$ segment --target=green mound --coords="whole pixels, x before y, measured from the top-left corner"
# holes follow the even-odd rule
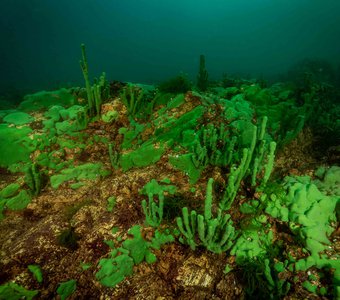
[[[63,88],[56,91],[43,91],[32,94],[27,95],[24,97],[24,101],[19,104],[19,109],[23,111],[34,111],[48,108],[54,105],[70,106],[75,103],[75,98],[67,89]]]
[[[27,124],[33,121],[34,119],[33,117],[26,113],[22,112],[13,112],[15,113],[11,113],[5,116],[3,120],[5,123],[17,125],[22,125]]]
[[[17,128],[9,127],[5,124],[0,124],[0,167],[8,167],[13,164],[21,162],[30,162],[30,154],[35,148],[35,142],[28,137],[32,132],[31,128],[25,127],[19,129]]]

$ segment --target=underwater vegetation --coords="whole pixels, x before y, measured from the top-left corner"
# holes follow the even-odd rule
[[[197,77],[197,88],[201,91],[206,91],[208,87],[209,82],[208,81],[208,73],[205,66],[205,57],[204,55],[200,55],[200,59],[199,70]]]
[[[191,89],[192,88],[192,84],[191,83],[185,74],[179,74],[177,76],[167,80],[159,84],[158,87],[159,91],[165,93],[172,93],[174,94],[185,93]]]
[[[39,92],[27,95],[17,107],[0,110],[0,234],[1,254],[0,299],[49,299],[58,295],[61,299],[104,297],[115,299],[128,299],[135,296],[170,297],[213,299],[212,295],[224,299],[319,299],[340,297],[340,278],[338,221],[340,197],[340,175],[338,142],[340,131],[338,98],[339,92],[335,84],[336,77],[326,63],[309,61],[295,67],[288,76],[292,80],[268,85],[259,81],[225,76],[220,82],[210,82],[204,55],[200,56],[196,83],[192,84],[183,73],[155,86],[132,83],[108,82],[104,73],[92,81],[85,46],[81,45],[81,68],[84,78],[84,87]],[[309,135],[317,137],[316,141],[308,139]],[[326,74],[319,75],[321,67]],[[301,79],[301,72],[308,76]]]

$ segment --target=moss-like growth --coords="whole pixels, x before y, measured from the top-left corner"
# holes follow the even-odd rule
[[[287,294],[290,288],[290,283],[283,279],[279,279],[278,272],[274,267],[273,261],[268,258],[260,257],[259,258],[245,261],[241,266],[243,280],[246,285],[245,287],[245,291],[249,299],[282,299],[283,296]]]
[[[116,204],[116,198],[113,196],[112,196],[108,198],[107,201],[107,210],[108,212],[112,212]]]
[[[35,150],[36,146],[35,141],[30,139],[29,136],[33,131],[27,127],[23,127],[19,129],[11,127],[9,127],[5,124],[0,124],[0,167],[8,167],[14,164],[24,162],[30,162],[30,153]]]
[[[106,113],[101,115],[101,119],[106,123],[111,123],[117,119],[119,115],[120,114],[116,111],[112,110],[113,111],[109,111]]]
[[[101,163],[94,164],[90,163],[85,164],[81,165],[71,168],[65,169],[60,172],[60,174],[54,175],[50,178],[52,187],[56,189],[63,183],[66,181],[73,180],[81,181],[84,180],[94,180],[101,177],[102,176],[107,176],[110,172],[110,171],[103,169],[103,167]]]
[[[0,191],[0,220],[4,218],[3,211],[7,209],[12,210],[21,210],[25,208],[30,203],[31,199],[31,198],[29,194],[26,190],[20,190],[20,185],[17,183],[12,183]]]
[[[76,280],[69,280],[69,281],[61,283],[59,285],[57,289],[57,292],[61,299],[61,300],[65,300],[71,295],[75,292],[77,286],[76,284]]]
[[[133,270],[134,262],[132,258],[124,253],[112,258],[101,259],[99,263],[100,270],[96,273],[96,277],[100,282],[103,285],[107,287],[112,287],[116,286],[119,282],[123,281],[126,277],[133,274]],[[117,254],[117,250],[115,253]]]
[[[33,117],[26,113],[22,112],[14,112],[7,115],[3,118],[3,121],[10,124],[18,125],[22,125],[27,124],[33,121],[34,119]]]
[[[282,198],[272,194],[268,200],[266,212],[273,216],[289,223],[291,231],[300,237],[304,242],[307,248],[314,257],[318,257],[320,252],[326,250],[326,245],[330,244],[328,238],[334,230],[330,222],[336,220],[335,213],[336,204],[338,201],[338,196],[327,196],[320,192],[316,185],[312,183],[309,177],[299,177],[293,178],[286,178],[286,186],[287,194]]]
[[[42,175],[38,167],[35,163],[33,163],[28,166],[25,173],[25,182],[28,186],[30,189],[32,195],[37,197],[40,192],[42,187]]]
[[[65,207],[64,212],[64,216],[67,221],[70,221],[77,212],[83,207],[91,204],[92,202],[92,200],[87,199],[83,201],[79,203],[78,203]]]
[[[8,209],[13,210],[21,210],[25,208],[30,203],[31,199],[31,198],[27,192],[26,190],[22,190],[15,196],[11,198],[7,199],[6,198],[6,203],[5,205]]]
[[[134,167],[144,167],[153,163],[155,163],[160,159],[163,154],[165,150],[165,146],[161,145],[157,149],[154,145],[150,144],[143,144],[142,146],[134,151],[127,153],[122,155],[120,159],[120,164],[122,167],[124,172]]]
[[[54,105],[70,106],[75,104],[75,98],[69,90],[64,88],[54,91],[43,91],[33,94],[27,95],[24,97],[24,101],[20,103],[19,109],[23,111],[36,111],[42,109],[46,109]]]
[[[0,299],[11,299],[15,300],[24,299],[30,300],[34,298],[37,294],[38,296],[39,291],[35,290],[28,290],[21,286],[13,282],[9,282],[0,286]]]
[[[71,250],[76,250],[78,247],[78,243],[77,243],[80,238],[75,232],[75,231],[73,227],[69,227],[61,232],[58,237],[57,240],[58,240],[58,244]]]
[[[1,190],[0,191],[0,198],[9,198],[15,196],[18,192],[20,188],[20,185],[16,182],[10,184]]]
[[[35,279],[36,279],[38,283],[42,283],[43,279],[43,275],[41,269],[39,265],[28,265],[29,272],[30,271],[33,275]]]

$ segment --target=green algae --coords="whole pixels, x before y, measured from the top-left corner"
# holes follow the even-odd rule
[[[6,201],[5,205],[8,209],[13,210],[21,210],[27,207],[27,205],[31,202],[31,198],[27,191],[25,190],[21,190],[16,196],[6,199]]]
[[[41,269],[39,265],[28,265],[28,270],[31,272],[38,283],[42,283],[43,281],[43,275]]]
[[[17,194],[20,188],[20,184],[19,184],[16,182],[8,185],[0,191],[0,199],[3,198],[8,198],[12,197]]]
[[[116,198],[112,196],[108,198],[107,201],[107,210],[108,212],[112,212],[116,204]]]
[[[124,171],[126,171],[132,168],[137,167],[144,167],[157,162],[161,157],[165,151],[165,149],[164,145],[160,145],[159,147],[156,147],[152,144],[144,144],[140,146],[140,147],[133,151],[126,153],[122,154],[120,158],[119,163]]]
[[[115,111],[109,111],[106,113],[101,115],[101,119],[106,123],[111,123],[117,119],[119,115],[119,112]]]
[[[326,245],[330,244],[328,237],[335,229],[329,224],[336,219],[335,214],[336,203],[340,200],[336,197],[328,196],[320,192],[316,185],[312,183],[310,177],[301,177],[297,178],[287,178],[285,185],[287,192],[286,196],[282,199],[272,195],[267,205],[266,212],[289,223],[291,230],[300,236],[305,242],[306,247],[315,257],[320,252],[326,249]]]
[[[285,179],[284,186],[286,190],[286,194],[277,196],[272,194],[269,198],[264,197],[267,203],[266,212],[276,218],[289,223],[290,230],[297,235],[304,244],[310,255],[305,258],[299,259],[290,266],[290,270],[305,271],[312,267],[320,269],[331,269],[335,270],[333,279],[335,291],[335,295],[340,295],[339,282],[340,284],[340,264],[338,260],[321,253],[326,250],[331,243],[328,238],[335,229],[332,224],[336,219],[335,212],[337,203],[339,203],[339,198],[336,187],[339,177],[331,175],[338,172],[338,168],[330,168],[329,179],[323,181],[317,180],[313,182],[310,177],[306,176],[298,177],[289,177]],[[309,291],[315,293],[318,291],[316,287],[306,280],[302,285]],[[316,172],[325,179],[326,170],[320,170]],[[318,187],[324,191],[322,193]]]
[[[132,275],[133,271],[134,261],[129,255],[125,254],[121,254],[113,258],[101,259],[98,265],[100,269],[96,274],[96,279],[100,281],[101,284],[107,287],[113,287],[122,281],[128,276]]]
[[[178,155],[169,157],[169,162],[176,168],[180,170],[188,176],[190,184],[195,184],[198,180],[200,177],[202,170],[203,172],[203,167],[198,167],[194,164],[193,160],[192,156],[193,157],[191,153],[187,153],[189,154]]]
[[[47,119],[43,121],[44,126],[44,130],[53,134],[61,135],[79,131],[85,129],[88,122],[88,118],[86,114],[86,109],[82,106],[77,105],[73,105],[69,108],[65,108],[59,105],[54,105],[46,111],[44,115]]]
[[[57,238],[58,242],[59,245],[67,248],[71,250],[76,250],[78,247],[78,241],[80,238],[78,234],[77,235],[73,227],[68,227],[70,228],[67,228],[60,233]]]
[[[110,246],[113,250],[110,254],[110,258],[104,258],[100,260],[98,265],[100,269],[96,274],[96,278],[105,286],[109,287],[113,287],[123,280],[127,277],[133,275],[133,265],[142,263],[144,260],[148,263],[154,263],[157,259],[150,249],[157,249],[159,250],[162,245],[174,241],[174,237],[167,231],[162,233],[156,230],[155,234],[150,243],[144,239],[141,232],[142,227],[140,225],[136,225],[130,228],[128,232],[132,237],[125,240],[120,248],[115,248],[115,243],[111,240]]]
[[[21,210],[27,207],[27,206],[31,201],[31,197],[29,193],[25,190],[20,190],[21,186],[17,183],[13,183],[4,188],[4,189],[0,190],[0,220],[4,218],[3,211],[7,209],[18,211],[16,210]]]
[[[164,193],[170,194],[171,195],[175,194],[177,188],[172,185],[159,184],[155,179],[153,179],[143,187],[140,191],[140,193],[148,196],[148,203],[144,198],[142,201],[142,206],[143,212],[145,216],[145,223],[150,226],[157,228],[161,223],[163,218],[164,198],[165,198]],[[158,198],[157,202],[153,201],[156,195]]]
[[[68,280],[70,281],[60,283],[57,289],[57,292],[60,297],[61,300],[65,300],[75,292],[77,287],[77,281],[75,280]]]
[[[323,167],[321,167],[315,171],[315,175],[317,176],[317,179],[312,182],[323,192],[323,193],[340,197],[340,167],[338,166],[331,166],[331,167],[327,169]]]
[[[104,169],[101,163],[89,163],[61,170],[59,174],[53,175],[50,178],[51,185],[55,190],[62,184],[67,181],[74,180],[78,181],[89,180],[95,180],[106,176],[110,174],[110,171]]]
[[[240,237],[236,241],[232,249],[231,250],[230,254],[236,256],[236,261],[241,264],[245,261],[256,257],[260,257],[264,256],[267,252],[268,247],[272,246],[273,240],[273,233],[270,229],[268,232],[259,228],[255,228],[251,229],[243,229]]]
[[[25,95],[24,100],[20,103],[19,108],[22,111],[27,111],[25,112],[33,111],[37,111],[41,109],[46,109],[54,105],[70,106],[75,103],[75,97],[67,89],[63,88],[55,91],[41,91],[33,94]]]
[[[3,299],[9,299],[14,300],[25,299],[30,300],[32,299],[39,294],[39,291],[35,290],[28,290],[14,282],[10,282],[0,286],[0,298]]]
[[[30,128],[25,126],[21,128],[10,127],[6,124],[0,124],[0,167],[8,167],[14,164],[24,162],[30,162],[30,155],[36,148],[36,142],[29,137],[34,132]]]
[[[3,118],[3,122],[10,124],[19,125],[24,125],[29,123],[33,121],[34,119],[32,116],[26,113],[22,112],[14,112],[7,115]]]

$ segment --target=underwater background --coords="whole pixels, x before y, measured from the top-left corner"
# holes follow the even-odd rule
[[[1,0],[0,12],[0,300],[35,299],[184,299],[238,300],[253,299],[340,299],[340,21],[340,0],[317,1],[305,0],[118,1],[112,0],[34,1]]]
[[[1,0],[0,37],[1,41],[0,54],[0,96],[15,90],[32,91],[57,88],[64,85],[74,86],[82,83],[82,76],[79,66],[79,45],[84,42],[88,48],[88,59],[91,66],[91,74],[97,74],[104,70],[110,79],[148,83],[153,84],[182,72],[194,80],[197,73],[200,54],[204,54],[211,79],[220,79],[223,73],[253,76],[274,79],[303,59],[324,59],[335,68],[339,67],[340,57],[340,23],[339,19],[340,1],[332,0],[327,1],[309,0],[212,0],[208,1],[132,0],[128,1],[106,0],[97,1],[87,0],[61,1],[43,0]]]

